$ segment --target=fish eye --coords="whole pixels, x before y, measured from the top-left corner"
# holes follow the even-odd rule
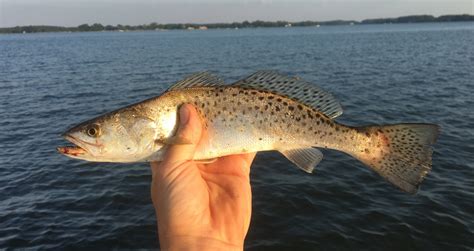
[[[87,126],[86,133],[91,137],[95,137],[99,136],[100,130],[98,125],[97,124],[93,124],[88,127]]]

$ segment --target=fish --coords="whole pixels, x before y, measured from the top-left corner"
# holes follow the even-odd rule
[[[401,190],[412,194],[417,192],[420,184],[431,169],[433,148],[440,130],[439,125],[424,123],[410,123],[358,126],[345,125],[335,120],[343,113],[341,104],[333,95],[314,84],[297,77],[286,76],[275,71],[258,71],[253,74],[232,84],[227,84],[220,78],[208,72],[195,73],[176,83],[160,95],[110,112],[79,124],[66,131],[62,136],[74,146],[57,147],[57,150],[68,157],[96,162],[113,162],[122,163],[159,161],[163,159],[164,153],[169,146],[175,144],[186,144],[183,140],[175,137],[179,121],[178,110],[183,103],[195,105],[202,122],[206,140],[201,141],[193,159],[197,161],[208,161],[222,156],[263,151],[278,151],[297,167],[308,173],[312,173],[324,156],[319,149],[332,149],[346,153],[364,164]]]

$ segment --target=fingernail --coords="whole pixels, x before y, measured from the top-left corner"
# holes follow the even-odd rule
[[[184,126],[188,123],[190,115],[190,113],[189,108],[187,108],[183,106],[180,109],[180,126]]]

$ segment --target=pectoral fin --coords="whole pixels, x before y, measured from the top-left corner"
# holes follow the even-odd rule
[[[312,173],[316,165],[323,159],[323,155],[319,149],[313,148],[301,148],[297,149],[279,150],[285,157],[297,166],[304,171],[308,173]]]
[[[169,138],[164,138],[155,140],[156,143],[164,145],[185,145],[192,144],[191,140],[188,139],[183,137],[178,136],[174,136]]]
[[[210,159],[205,159],[195,160],[196,163],[203,164],[209,164],[214,162],[217,161],[217,158],[212,158]]]

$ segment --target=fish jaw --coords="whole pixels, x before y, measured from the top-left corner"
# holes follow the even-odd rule
[[[93,160],[93,156],[88,149],[94,148],[98,148],[101,146],[93,144],[92,144],[88,142],[85,142],[70,135],[66,134],[62,136],[68,141],[74,144],[73,146],[66,146],[58,147],[57,150],[60,153],[66,156],[73,158],[87,160]]]

